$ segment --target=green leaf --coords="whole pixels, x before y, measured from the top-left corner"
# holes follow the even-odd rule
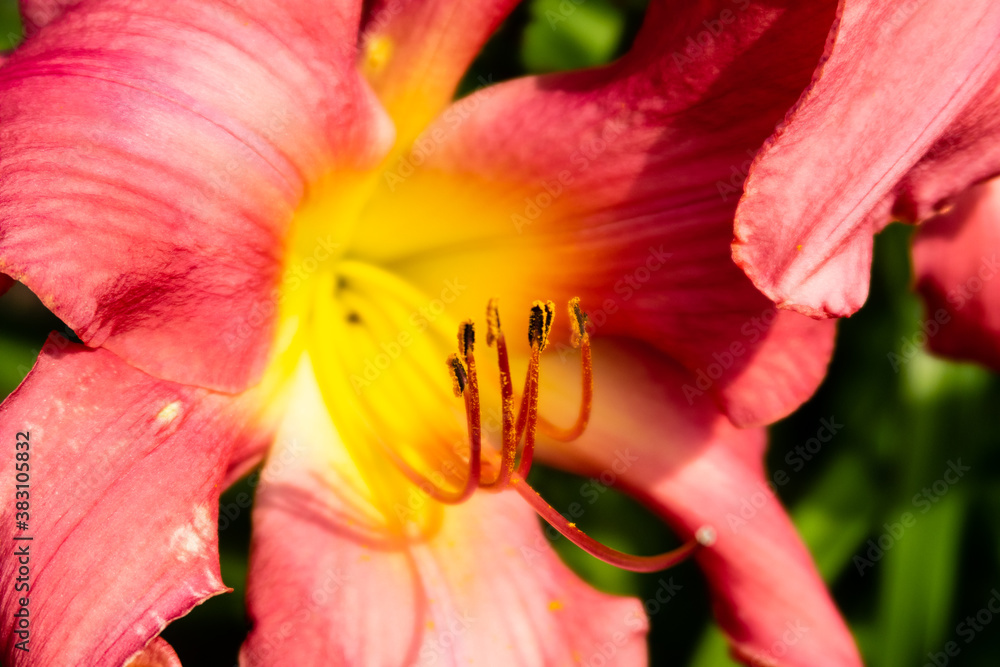
[[[33,365],[39,353],[39,349],[32,349],[29,343],[6,335],[0,334],[0,382],[0,399],[5,398],[19,385]]]
[[[885,666],[919,664],[927,652],[937,650],[949,636],[951,613],[957,579],[961,536],[967,505],[966,489],[954,488],[924,515],[908,506],[887,523],[882,533],[873,540],[889,546],[874,567],[882,568],[882,582],[877,620],[877,646],[872,646],[869,655],[877,656],[876,664]],[[914,517],[915,523],[911,528],[904,525],[903,516],[907,512]]]
[[[863,458],[846,450],[830,463],[820,479],[810,490],[807,496],[795,505],[792,515],[794,523],[813,556],[821,576],[829,584],[843,571],[868,535],[877,496]]]
[[[12,49],[18,45],[23,38],[23,31],[16,0],[0,0],[0,51]]]
[[[706,629],[701,638],[689,663],[690,667],[739,667],[740,663],[736,662],[730,657],[728,643],[720,628],[712,622]]]
[[[532,20],[523,34],[522,59],[525,66],[531,73],[538,73],[576,69],[604,64],[612,59],[619,49],[625,30],[625,14],[606,0],[535,0],[531,7]]]

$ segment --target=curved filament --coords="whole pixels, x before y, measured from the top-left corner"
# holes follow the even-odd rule
[[[567,520],[550,505],[518,474],[512,480],[512,486],[545,521],[576,545],[591,555],[607,563],[623,569],[638,572],[654,572],[670,568],[685,561],[702,547],[709,546],[714,542],[715,534],[711,528],[704,527],[697,532],[696,538],[671,551],[651,556],[637,556],[615,550],[589,536]]]
[[[582,381],[580,410],[575,424],[568,428],[560,428],[541,416],[538,417],[538,428],[549,438],[562,442],[570,442],[579,438],[585,431],[589,423],[593,401],[593,377],[591,348],[588,334],[584,335],[581,341],[581,371]]]

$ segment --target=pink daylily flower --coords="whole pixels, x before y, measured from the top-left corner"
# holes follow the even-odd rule
[[[816,317],[846,316],[859,309],[867,295],[873,236],[892,220],[923,221],[945,210],[968,186],[1000,174],[1000,114],[1000,5],[985,0],[957,5],[946,0],[892,3],[869,0],[841,1],[836,24],[816,77],[753,163],[736,217],[733,256],[756,285],[780,306]]]
[[[1000,179],[994,179],[969,189],[959,197],[952,209],[922,224],[915,236],[913,244],[913,258],[916,287],[926,303],[926,317],[922,327],[929,348],[936,353],[963,360],[979,362],[995,370],[1000,370],[1000,280],[1000,261],[997,256],[1000,245]]]
[[[688,544],[707,526],[717,538],[695,554],[710,581],[717,617],[740,659],[753,665],[860,665],[853,642],[781,505],[764,486],[764,424],[791,413],[823,378],[833,343],[833,323],[775,310],[730,259],[731,227],[743,166],[810,80],[835,14],[831,3],[704,2],[677,8],[655,0],[634,48],[620,62],[597,70],[506,82],[451,104],[457,81],[515,1],[379,1],[362,17],[361,2],[84,0],[80,3],[24,1],[30,37],[0,68],[0,272],[23,282],[79,334],[85,346],[50,340],[30,375],[0,409],[3,433],[31,433],[31,653],[18,650],[10,626],[0,631],[5,665],[176,664],[158,634],[168,622],[226,588],[219,575],[216,524],[220,489],[266,456],[256,501],[248,593],[253,628],[241,653],[242,664],[587,664],[610,644],[609,664],[642,664],[647,623],[639,602],[595,592],[567,569],[548,547],[532,508],[574,536],[516,474],[500,494],[478,489],[450,505],[424,494],[454,495],[468,479],[500,475],[510,440],[478,421],[477,366],[486,410],[507,377],[482,344],[474,365],[469,342],[446,370],[460,323],[500,297],[512,368],[538,380],[523,398],[555,423],[571,423],[581,404],[578,358],[590,355],[589,338],[558,319],[537,375],[547,325],[532,321],[533,346],[520,336],[535,299],[581,299],[589,314],[595,384],[588,429],[574,442],[541,441],[537,457],[587,475],[613,469],[624,487],[656,509]],[[6,542],[1,577],[13,581],[16,566]],[[8,618],[19,605],[5,586],[0,605]],[[711,42],[692,51],[688,39],[704,30]],[[480,472],[473,434],[485,433]],[[0,483],[12,489],[12,467],[3,467]],[[732,521],[751,497],[755,513]],[[454,378],[467,405],[450,394]],[[490,336],[501,331],[491,310]]]

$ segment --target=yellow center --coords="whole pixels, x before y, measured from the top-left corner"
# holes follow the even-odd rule
[[[292,222],[286,249],[274,359],[265,386],[288,384],[298,368],[311,368],[333,427],[356,472],[367,489],[357,489],[384,517],[384,530],[407,539],[431,538],[441,525],[444,503],[463,502],[474,488],[516,491],[546,521],[590,554],[621,567],[647,572],[669,567],[699,549],[699,540],[658,556],[629,556],[597,543],[554,510],[527,484],[537,425],[550,438],[567,442],[579,437],[588,424],[593,395],[590,338],[584,332],[586,318],[569,282],[582,271],[578,247],[560,247],[558,225],[538,225],[526,231],[522,214],[538,200],[541,184],[525,173],[505,180],[475,164],[477,146],[460,147],[471,164],[456,166],[454,134],[471,117],[473,103],[458,102],[413,142],[406,119],[395,118],[402,138],[377,169],[364,173],[333,172],[311,185]],[[535,301],[541,295],[569,300],[573,347],[580,345],[583,385],[580,414],[574,427],[558,428],[538,414],[539,361],[553,322],[554,304]],[[490,303],[488,340],[495,344],[497,365],[475,363],[471,323],[458,324],[473,315],[482,321],[485,304]],[[508,350],[492,297],[499,297],[511,313],[531,313],[528,339],[514,337]],[[393,43],[375,38],[367,43],[361,68],[376,79],[393,57]],[[571,198],[546,194],[549,217],[573,218]],[[513,377],[527,377],[515,420]],[[342,463],[342,449],[330,448],[330,469]],[[547,267],[550,285],[533,284]],[[479,387],[494,389],[481,400]],[[412,101],[421,95],[396,96]],[[567,271],[552,271],[561,262]]]
[[[531,253],[504,240],[516,233],[495,189],[471,179],[407,168],[417,153],[409,151],[392,154],[379,169],[369,173],[336,173],[313,185],[293,221],[281,290],[276,367],[279,374],[289,378],[302,354],[308,354],[331,419],[388,525],[401,531],[433,531],[440,521],[440,511],[401,470],[409,468],[442,489],[461,488],[468,473],[469,447],[464,404],[452,394],[452,381],[444,361],[455,348],[459,321],[471,315],[481,317],[489,296],[511,278],[510,257],[529,262]],[[486,429],[484,443],[487,454],[498,449],[499,434]]]

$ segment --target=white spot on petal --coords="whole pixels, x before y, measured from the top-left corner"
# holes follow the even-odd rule
[[[195,510],[194,520],[175,529],[170,538],[169,545],[170,549],[181,562],[188,562],[191,558],[198,557],[204,553],[214,534],[214,528],[211,514],[205,505],[199,505]]]
[[[174,421],[179,414],[181,413],[182,405],[180,401],[174,401],[164,406],[157,415],[156,420],[160,425],[167,425]]]

